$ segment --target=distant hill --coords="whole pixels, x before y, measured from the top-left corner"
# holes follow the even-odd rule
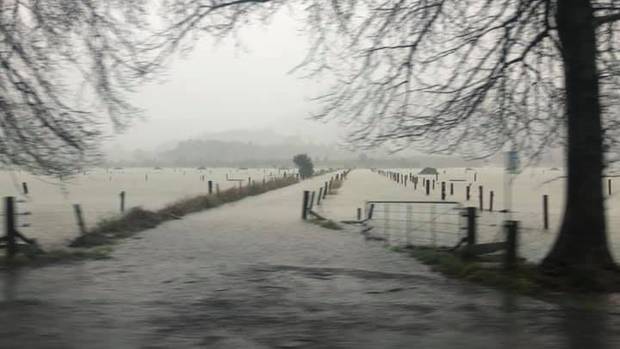
[[[205,133],[195,138],[199,140],[207,140],[229,142],[241,142],[245,143],[250,142],[254,144],[265,145],[272,145],[293,142],[295,141],[295,137],[291,136],[285,136],[270,129],[238,129],[234,130],[211,133]]]
[[[392,168],[449,167],[484,166],[489,161],[467,161],[459,157],[451,156],[423,155],[413,149],[392,154],[385,149],[366,150],[353,148],[354,152],[336,144],[319,144],[306,141],[299,136],[283,135],[269,129],[239,129],[224,132],[206,133],[197,138],[175,142],[170,142],[151,151],[137,149],[130,153],[129,157],[122,160],[115,158],[107,164],[123,166],[161,166],[184,167],[219,166],[242,167],[291,166],[293,156],[300,153],[309,154],[316,166],[331,167],[375,167]]]
[[[289,164],[294,155],[301,153],[306,153],[318,162],[330,159],[352,157],[351,153],[345,152],[334,146],[303,144],[289,142],[276,144],[262,144],[251,142],[212,140],[206,140],[194,139],[180,142],[172,149],[159,154],[157,158],[162,165],[177,166],[248,166],[274,164]]]

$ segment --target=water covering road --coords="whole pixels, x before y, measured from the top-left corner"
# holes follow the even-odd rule
[[[299,220],[301,192],[304,188],[316,189],[324,179],[316,179],[161,225],[117,246],[111,260],[93,261],[0,273],[0,348],[405,348],[616,348],[620,346],[620,306],[613,296],[591,301],[584,307],[564,306],[509,294],[441,276],[402,254],[391,252],[376,242],[365,242],[355,230],[331,231]],[[338,195],[327,201],[322,210],[338,212],[338,196],[345,197],[372,173],[360,170],[352,172]]]

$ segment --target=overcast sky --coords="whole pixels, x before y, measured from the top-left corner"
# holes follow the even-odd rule
[[[321,123],[306,119],[316,107],[309,99],[318,95],[326,87],[325,83],[302,78],[288,72],[301,62],[306,52],[308,43],[304,35],[299,30],[299,25],[288,13],[282,12],[268,25],[247,26],[240,34],[241,43],[233,39],[215,44],[212,40],[204,39],[198,43],[195,49],[184,58],[176,58],[160,81],[143,87],[135,94],[134,103],[145,110],[145,119],[137,121],[125,134],[114,136],[108,147],[130,150],[137,148],[153,148],[160,145],[209,133],[242,128],[272,128],[279,132],[319,141],[335,141],[340,132],[335,125],[327,126]]]

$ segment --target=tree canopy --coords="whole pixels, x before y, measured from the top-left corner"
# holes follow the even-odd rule
[[[407,1],[400,0],[330,1],[307,0],[289,1],[276,0],[216,1],[169,0],[169,26],[158,35],[163,52],[172,52],[180,46],[191,45],[193,34],[203,33],[215,37],[230,36],[249,21],[264,21],[287,7],[305,14],[305,27],[313,46],[300,67],[307,73],[327,76],[336,81],[329,92],[319,98],[323,108],[314,115],[320,119],[335,118],[353,128],[350,140],[369,147],[388,142],[401,148],[411,145],[438,153],[459,153],[481,158],[507,148],[517,149],[535,157],[548,146],[564,144],[565,136],[563,60],[556,18],[558,0],[512,0],[490,1],[466,0],[429,0]],[[590,1],[596,18],[597,55],[604,108],[607,151],[617,151],[618,111],[620,76],[618,61],[618,14],[620,3],[615,0]]]
[[[21,1],[0,1],[0,164],[4,166],[16,166],[36,173],[62,175],[69,173],[95,158],[102,134],[102,128],[108,119],[120,130],[138,110],[127,102],[126,93],[150,72],[154,71],[141,44],[151,31],[147,29],[147,1],[89,0],[73,0],[51,1],[25,0]]]

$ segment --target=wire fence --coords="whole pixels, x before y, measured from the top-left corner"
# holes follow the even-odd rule
[[[377,239],[385,240],[387,244],[394,245],[446,246],[454,246],[464,237],[465,233],[463,227],[462,206],[459,202],[408,201],[368,201],[365,206],[368,228],[368,234]]]

